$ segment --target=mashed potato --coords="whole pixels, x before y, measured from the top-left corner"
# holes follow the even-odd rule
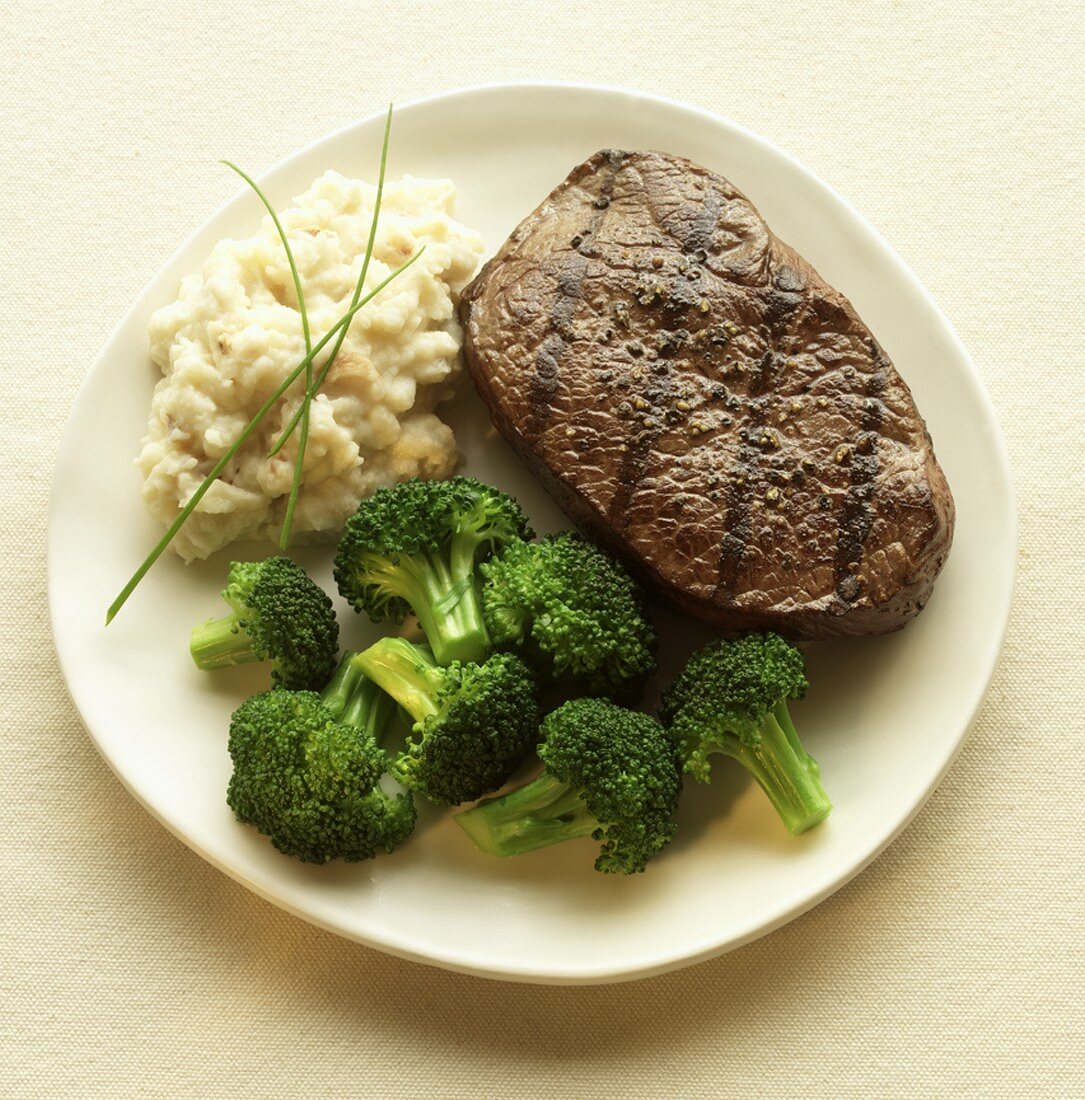
[[[453,311],[456,297],[475,270],[483,247],[479,236],[450,217],[456,193],[451,182],[408,178],[386,185],[367,289],[372,288],[424,244],[426,253],[357,315],[320,393],[312,403],[308,443],[293,532],[309,539],[335,535],[361,499],[380,487],[415,475],[438,478],[450,475],[458,458],[452,431],[432,412],[460,368],[461,332]],[[144,476],[143,497],[150,514],[168,525],[262,404],[306,353],[288,260],[269,217],[258,234],[245,240],[220,240],[199,273],[183,280],[177,301],[157,311],[150,321],[151,358],[163,375],[154,392],[148,428],[137,462]],[[366,247],[376,187],[329,171],[280,215],[298,265],[314,343],[348,310]],[[237,539],[277,537],[291,485],[298,432],[274,459],[265,455],[299,405],[304,383],[300,379],[225,469],[171,545],[187,561],[206,556]]]

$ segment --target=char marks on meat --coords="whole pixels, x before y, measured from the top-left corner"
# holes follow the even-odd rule
[[[923,608],[950,547],[954,515],[952,497],[908,388],[849,302],[771,232],[752,203],[727,180],[686,160],[659,153],[606,150],[580,165],[516,230],[465,291],[460,305],[470,372],[499,429],[581,528],[623,558],[661,602],[728,629],[772,628],[797,639],[880,634],[900,627]]]

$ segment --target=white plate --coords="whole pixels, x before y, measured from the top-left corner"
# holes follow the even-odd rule
[[[594,873],[589,839],[503,862],[475,852],[447,815],[425,814],[416,837],[397,854],[358,865],[305,866],[279,855],[256,832],[235,823],[222,797],[229,772],[225,733],[231,709],[263,680],[252,668],[212,677],[194,671],[185,650],[190,625],[214,612],[229,552],[189,569],[167,554],[106,631],[104,609],[161,531],[143,513],[133,466],[155,377],[147,355],[147,320],[222,236],[252,233],[261,214],[254,197],[242,193],[189,239],[147,288],[99,356],[78,397],[65,434],[54,481],[48,547],[51,610],[58,652],[74,700],[99,749],[131,792],[192,849],[267,899],[321,926],[394,954],[476,974],[549,983],[594,983],[648,975],[718,954],[785,923],[827,896],[877,855],[908,822],[949,766],[989,681],[1007,619],[1014,566],[1014,519],[1006,457],[992,411],[967,354],[926,292],[881,237],[832,190],[775,147],[733,123],[685,105],[617,89],[546,84],[475,88],[420,101],[396,110],[391,151],[391,175],[451,176],[459,187],[459,217],[482,232],[491,251],[576,163],[603,146],[666,149],[722,172],[750,196],[775,230],[851,298],[914,391],[955,494],[959,514],[955,545],[927,610],[903,632],[881,639],[807,646],[812,690],[793,714],[837,807],[826,825],[799,839],[788,839],[760,792],[724,763],[713,787],[686,786],[679,841],[644,874],[626,879]],[[491,428],[470,392],[454,414],[468,472],[512,490],[544,531],[568,524]],[[280,207],[328,167],[373,178],[382,120],[377,115],[302,150],[261,181]],[[664,622],[664,667],[673,669],[706,629],[677,619]],[[356,616],[344,617],[344,645],[360,645],[376,631]],[[330,588],[329,551],[301,558]]]

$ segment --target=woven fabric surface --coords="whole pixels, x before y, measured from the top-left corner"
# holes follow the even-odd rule
[[[192,1097],[555,1098],[878,1097],[1077,1097],[1085,1095],[1085,846],[1082,842],[1085,452],[1082,135],[1085,131],[1084,20],[1080,3],[887,2],[649,3],[287,4],[13,3],[6,14],[8,54],[0,75],[0,272],[1,550],[6,572],[0,647],[0,1097]],[[395,960],[313,928],[249,894],[177,842],[128,796],[96,753],[63,689],[47,624],[44,534],[52,464],[74,394],[108,332],[176,245],[237,189],[214,161],[225,154],[259,172],[302,145],[385,104],[469,83],[527,77],[622,83],[700,103],[771,137],[837,188],[886,235],[938,300],[974,356],[1008,437],[1021,517],[1018,588],[1008,639],[989,695],[954,768],[906,833],[867,871],[803,918],[735,953],[667,976],[615,987],[550,989],[487,982]]]

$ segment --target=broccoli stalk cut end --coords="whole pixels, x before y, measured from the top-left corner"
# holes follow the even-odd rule
[[[576,789],[544,770],[537,779],[501,797],[486,799],[473,808],[457,815],[455,819],[479,849],[494,856],[513,856],[578,837],[589,836],[600,828],[600,822],[591,814]]]
[[[832,804],[820,782],[820,770],[816,762],[802,747],[785,704],[781,701],[762,721],[757,739],[752,743],[735,738],[723,751],[737,760],[746,768],[768,797],[791,835],[804,833],[827,818],[832,809]]]
[[[190,651],[197,668],[204,671],[212,671],[262,660],[263,656],[253,652],[251,637],[243,630],[239,615],[235,612],[217,619],[212,619],[192,629],[190,643]]]

